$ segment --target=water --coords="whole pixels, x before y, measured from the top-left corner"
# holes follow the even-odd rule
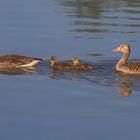
[[[1,87],[0,98],[0,139],[9,140],[39,140],[52,140],[56,139],[65,140],[105,139],[112,140],[132,139],[139,140],[140,136],[139,132],[140,126],[139,120],[140,116],[139,107],[140,109],[140,76],[126,75],[116,72],[114,68],[116,63],[122,54],[115,54],[111,51],[120,44],[125,42],[131,45],[132,52],[129,61],[140,61],[139,53],[140,51],[139,42],[140,30],[140,1],[138,0],[75,0],[42,0],[38,1],[28,0],[21,1],[17,0],[0,1],[0,54],[6,54],[13,53],[43,58],[44,62],[40,64],[34,69],[30,69],[26,71],[0,71],[0,83]],[[54,72],[49,68],[48,57],[55,55],[61,60],[71,60],[74,56],[78,56],[82,62],[87,62],[91,64],[95,64],[98,68],[94,71],[84,72],[83,71],[77,72],[70,71],[64,72]]]

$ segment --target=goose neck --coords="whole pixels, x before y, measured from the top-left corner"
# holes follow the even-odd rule
[[[127,64],[128,59],[129,55],[129,53],[123,53],[123,54],[120,60],[117,65],[123,65]]]

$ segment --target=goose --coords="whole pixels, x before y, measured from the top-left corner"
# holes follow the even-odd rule
[[[75,57],[73,59],[73,66],[75,70],[95,70],[96,69],[95,66],[85,63],[86,64],[80,64],[79,58]]]
[[[131,50],[130,51],[130,46],[127,44],[121,44],[121,45],[113,50],[115,52],[122,52],[123,54],[121,58],[116,65],[116,71],[118,71],[122,72],[126,74],[140,74],[140,62],[129,63],[129,64],[127,63]]]
[[[64,62],[58,62],[58,60],[56,56],[51,56],[49,59],[49,60],[51,63],[51,68],[55,70],[68,70],[72,69],[72,65],[68,63]]]
[[[17,68],[23,68],[30,67],[34,66],[40,62],[43,61],[43,60],[39,58],[35,58],[21,55],[13,54],[8,54],[10,55],[6,55],[0,56],[0,69],[4,69]]]

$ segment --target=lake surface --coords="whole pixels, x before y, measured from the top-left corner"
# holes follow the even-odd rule
[[[45,60],[35,68],[24,72],[13,72],[0,71],[0,83],[1,87],[0,96],[0,139],[5,140],[87,140],[103,140],[101,139],[110,140],[139,140],[140,136],[139,132],[140,128],[140,76],[131,76],[118,73],[115,70],[115,64],[120,58],[122,54],[112,52],[113,48],[117,47],[120,43],[126,43],[130,44],[132,51],[129,61],[140,61],[140,1],[138,0],[75,0],[26,0],[22,1],[16,0],[0,0],[0,55],[13,53],[42,58]],[[90,71],[86,72],[82,71],[76,72],[71,71],[63,72],[65,71],[52,72],[48,58],[53,55],[56,55],[60,61],[67,60],[71,60],[74,56],[78,56],[82,62],[87,62],[91,64],[95,64],[98,68],[94,71]]]

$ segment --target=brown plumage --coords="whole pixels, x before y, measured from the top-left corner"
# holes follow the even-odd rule
[[[122,52],[123,54],[121,58],[116,65],[116,70],[122,72],[126,73],[127,74],[140,74],[140,62],[131,63],[129,64],[127,63],[129,55],[130,55],[131,49],[130,51],[130,46],[127,44],[121,44],[119,47],[114,49],[113,51],[116,52]]]
[[[49,58],[49,60],[51,63],[51,67],[55,70],[68,70],[72,69],[72,65],[68,63],[64,62],[58,62],[57,58],[55,57],[57,56],[53,56]]]
[[[13,54],[9,55],[0,56],[0,69],[13,68],[18,68],[27,67],[31,67],[37,64],[42,61],[42,59],[36,58],[25,56]]]
[[[86,64],[80,64],[79,59],[76,57],[74,57],[73,60],[73,68],[76,70],[95,70],[96,69],[95,66],[85,63]]]
[[[11,68],[0,68],[0,74],[13,75],[17,75],[30,74],[35,74],[36,72],[36,67],[22,67],[18,68],[14,67],[9,67]]]

